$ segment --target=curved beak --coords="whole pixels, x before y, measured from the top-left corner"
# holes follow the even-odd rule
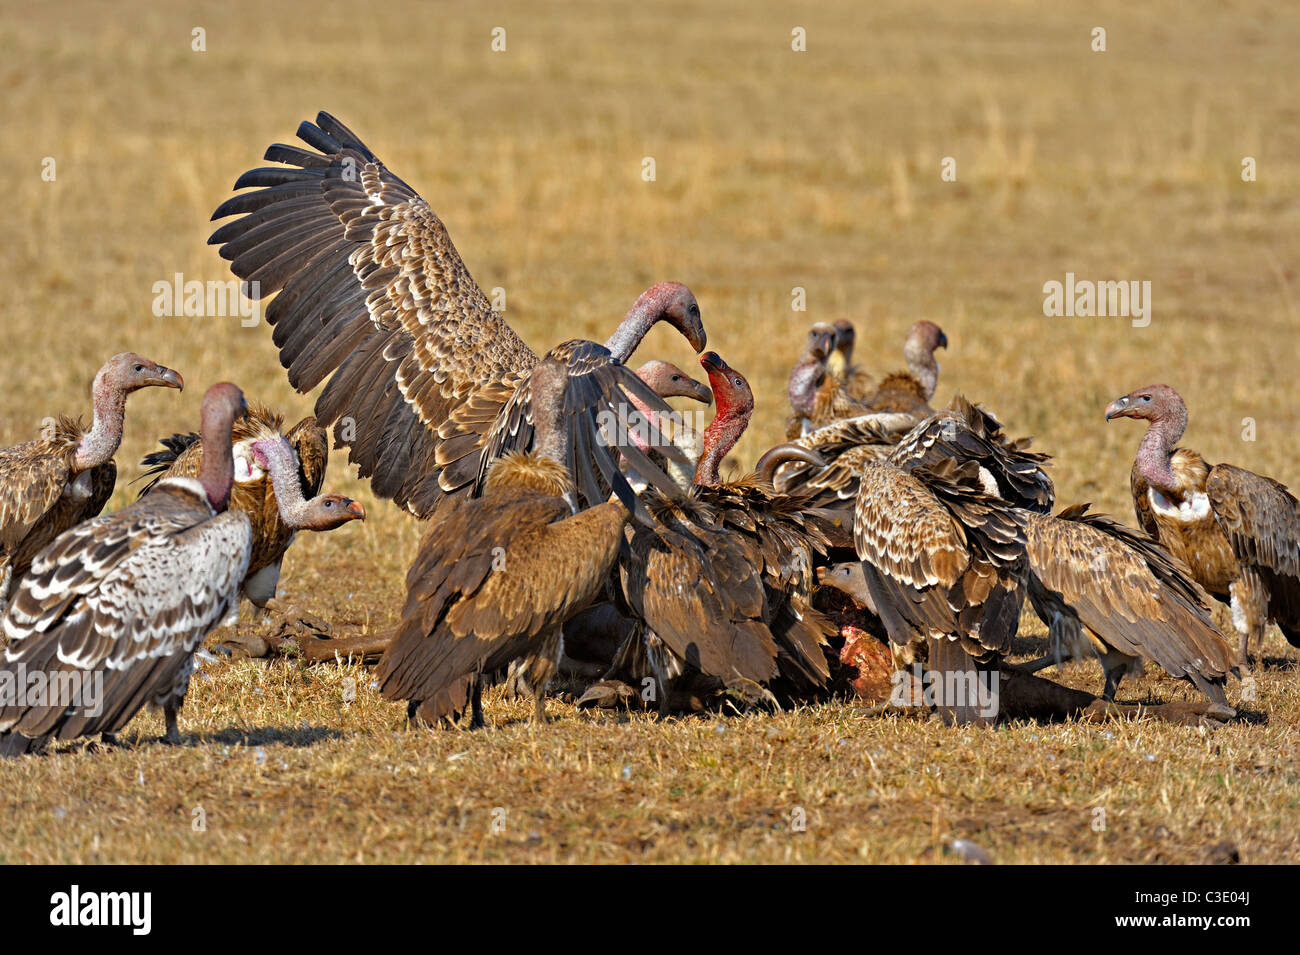
[[[711,405],[713,398],[712,390],[706,385],[693,379],[688,379],[688,383],[683,385],[681,397],[687,397],[698,401],[706,405]]]
[[[948,346],[948,340],[946,334],[941,331],[938,338],[937,347],[943,348],[946,350]]]
[[[148,384],[153,385],[174,388],[179,391],[183,391],[184,385],[184,380],[180,373],[172,369],[162,366],[158,366],[158,373],[150,378]]]
[[[349,500],[346,506],[346,510],[360,520],[364,521],[366,518],[366,512],[364,507],[360,502],[353,500]]]
[[[701,322],[697,319],[684,328],[683,332],[688,341],[697,354],[701,352],[707,347],[707,334]]]
[[[1116,417],[1123,417],[1129,415],[1129,405],[1130,399],[1127,395],[1113,400],[1105,409],[1105,420],[1108,421]]]
[[[717,371],[724,372],[730,368],[727,364],[716,351],[709,351],[700,356],[699,362],[707,371],[712,372]]]

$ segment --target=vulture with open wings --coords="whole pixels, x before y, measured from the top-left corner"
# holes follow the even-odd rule
[[[290,381],[299,391],[310,391],[329,378],[316,403],[316,417],[335,434],[376,494],[428,518],[443,495],[480,491],[492,461],[509,452],[527,450],[532,446],[534,410],[528,379],[541,360],[504,321],[471,276],[442,223],[426,201],[385,166],[355,134],[328,113],[299,126],[298,135],[311,149],[276,144],[264,156],[281,165],[250,170],[238,178],[234,188],[257,187],[226,200],[212,218],[239,216],[209,237],[254,298],[279,293],[265,311]],[[576,478],[573,494],[580,505],[604,503],[612,489],[632,508],[636,497],[618,469],[621,453],[645,479],[669,489],[672,482],[627,438],[624,413],[632,399],[667,413],[667,405],[623,364],[655,322],[667,321],[681,332],[698,352],[707,342],[695,296],[679,283],[660,283],[643,292],[606,345],[577,339],[560,344],[546,356],[564,366],[572,382],[565,395],[565,464]],[[602,420],[613,426],[614,434],[602,434]]]

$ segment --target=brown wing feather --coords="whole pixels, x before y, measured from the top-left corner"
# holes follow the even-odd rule
[[[1082,624],[1109,646],[1126,654],[1152,660],[1176,677],[1198,676],[1219,683],[1235,667],[1235,651],[1214,624],[1209,609],[1209,596],[1161,546],[1100,514],[1086,514],[1082,508],[1071,508],[1057,517],[1027,513],[1027,554],[1034,581],[1074,612]],[[1043,597],[1031,585],[1034,606],[1050,626]]]
[[[297,453],[300,464],[300,478],[302,485],[304,498],[309,499],[319,495],[323,486],[328,459],[329,447],[328,432],[319,426],[314,417],[307,417],[298,422],[287,432],[286,437]]]
[[[396,637],[381,661],[379,675],[382,690],[389,698],[425,702],[446,699],[448,708],[463,703],[465,679],[476,673],[497,669],[537,648],[539,639],[585,607],[598,595],[617,555],[627,512],[617,503],[604,504],[572,516],[564,499],[509,488],[442,506],[407,577],[408,596]],[[451,715],[445,711],[430,713],[424,708],[425,716]]]
[[[1269,617],[1277,621],[1293,644],[1300,640],[1300,504],[1284,484],[1235,466],[1219,464],[1212,468],[1206,481],[1206,491],[1217,522],[1227,537],[1238,560],[1243,564],[1257,568],[1264,577],[1269,593]]]
[[[238,179],[234,188],[263,187],[231,198],[214,212],[213,219],[241,215],[210,236],[239,278],[259,282],[259,296],[280,292],[266,313],[292,384],[305,393],[330,377],[315,410],[323,425],[336,425],[335,435],[376,491],[422,516],[431,513],[442,491],[441,471],[467,455],[477,464],[488,415],[484,412],[447,434],[454,413],[486,386],[506,396],[539,359],[492,309],[489,301],[471,277],[439,218],[418,194],[388,170],[352,132],[327,113],[319,113],[316,124],[302,123],[298,136],[319,152],[276,144],[265,157],[285,166],[251,170]],[[449,458],[441,445],[460,437],[458,458]]]

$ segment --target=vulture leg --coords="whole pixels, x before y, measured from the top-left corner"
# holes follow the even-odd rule
[[[481,673],[474,676],[471,694],[471,714],[470,729],[482,729],[486,727],[482,702],[483,679]]]
[[[1268,621],[1268,592],[1263,580],[1257,571],[1249,567],[1243,567],[1241,576],[1230,584],[1231,610],[1234,627],[1241,636],[1240,651],[1240,664],[1244,674],[1249,666],[1249,650],[1252,642],[1258,656],[1262,651],[1262,644]]]
[[[1114,702],[1115,694],[1124,676],[1133,671],[1141,673],[1141,668],[1138,658],[1128,655],[1116,650],[1112,650],[1104,654],[1099,655],[1105,676],[1105,686],[1102,698],[1109,702]]]
[[[163,710],[166,726],[166,731],[163,739],[168,745],[180,745],[181,739],[178,728],[178,720],[179,702],[173,698],[163,704]]]

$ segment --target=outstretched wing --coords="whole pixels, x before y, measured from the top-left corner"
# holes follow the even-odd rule
[[[497,314],[465,266],[438,216],[414,190],[391,172],[348,128],[323,111],[315,124],[303,122],[297,135],[313,149],[273,144],[264,158],[284,165],[250,170],[238,179],[234,188],[260,187],[227,200],[213,213],[213,220],[238,215],[209,238],[256,298],[279,292],[266,314],[293,387],[306,393],[330,377],[316,404],[316,416],[329,427],[377,494],[427,517],[440,496],[472,482],[485,436],[498,413],[539,359]],[[474,467],[457,464],[468,456]]]

